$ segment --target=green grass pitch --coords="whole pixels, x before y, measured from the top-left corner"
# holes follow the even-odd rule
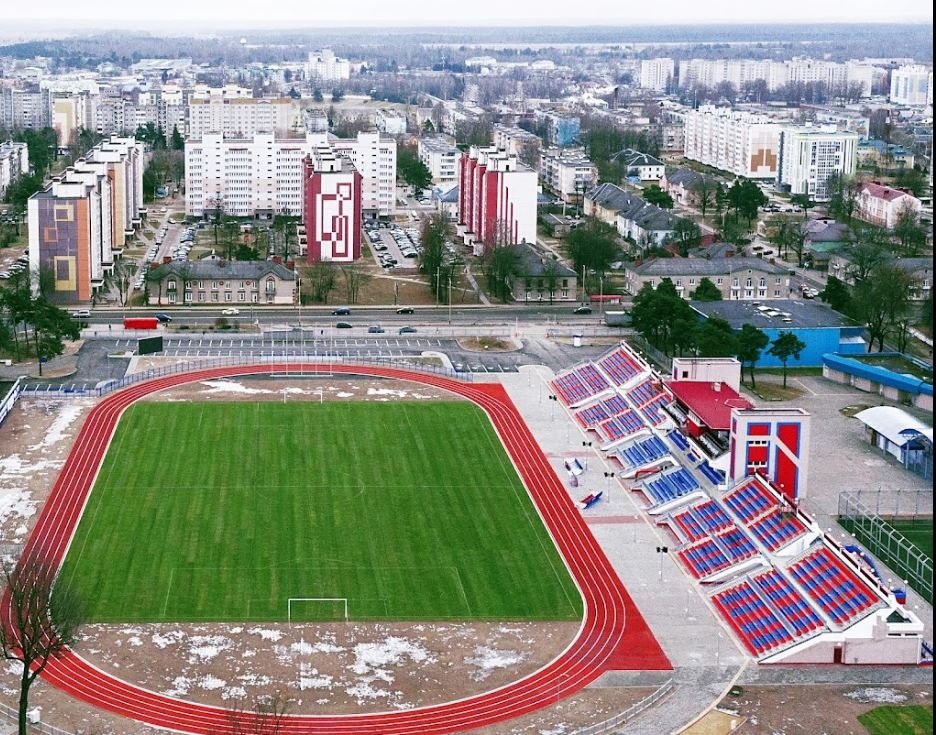
[[[903,706],[881,706],[858,716],[858,720],[870,735],[894,735],[898,733],[905,735],[928,735],[933,732],[933,709],[931,705],[907,705]]]
[[[88,603],[88,619],[95,622],[286,621],[288,598],[347,598],[349,617],[358,620],[478,620],[493,619],[576,620],[583,614],[580,596],[488,419],[478,407],[458,401],[425,402],[303,402],[141,403],[130,408],[123,416],[65,560],[61,580],[76,584]],[[343,602],[297,602],[292,605],[292,620],[331,620],[343,617]]]

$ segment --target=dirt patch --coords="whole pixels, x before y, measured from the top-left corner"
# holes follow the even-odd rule
[[[739,696],[729,695],[722,703],[726,709],[737,712],[746,720],[735,732],[741,735],[797,735],[801,733],[825,733],[829,735],[866,735],[867,730],[856,720],[858,716],[882,704],[903,704],[932,705],[932,687],[897,685],[876,686],[860,685],[849,686],[814,684],[807,686],[744,687]]]
[[[857,414],[866,409],[872,407],[865,404],[858,404],[846,406],[840,409],[841,414],[846,417],[853,417]]]
[[[478,352],[505,352],[516,351],[520,347],[512,340],[507,340],[491,337],[472,337],[468,338],[462,338],[458,340],[459,347],[464,350]]]

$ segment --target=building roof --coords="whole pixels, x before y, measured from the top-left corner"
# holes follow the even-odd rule
[[[901,446],[921,435],[925,437],[932,443],[933,439],[933,428],[928,426],[900,408],[889,406],[876,406],[863,410],[854,416],[867,426],[885,437],[893,444]]]
[[[650,155],[630,148],[626,148],[613,155],[610,160],[616,162],[620,162],[629,167],[660,166],[664,165],[661,160]]]
[[[928,381],[907,373],[897,372],[881,365],[876,365],[842,355],[832,354],[822,355],[823,366],[827,365],[835,370],[866,379],[874,383],[896,388],[901,391],[913,395],[920,394],[932,396],[933,392],[932,376]]]
[[[667,386],[676,398],[688,407],[712,430],[728,430],[730,426],[731,412],[733,408],[750,409],[755,406],[727,384],[722,382],[698,381],[669,381]]]
[[[666,174],[666,179],[669,184],[680,184],[687,188],[691,188],[692,185],[706,178],[701,174],[688,168],[680,168],[673,172]]]
[[[642,276],[678,277],[696,275],[702,276],[740,274],[750,269],[769,274],[787,274],[789,269],[759,258],[751,257],[715,257],[711,258],[659,258],[630,269]]]
[[[521,277],[539,277],[544,275],[544,267],[547,260],[529,244],[522,243],[508,246],[517,253],[519,273]],[[576,272],[557,260],[551,260],[556,266],[555,276],[566,278],[576,278]]]
[[[915,198],[906,191],[877,183],[878,182],[866,182],[859,186],[859,193],[866,192],[872,197],[888,201],[893,201],[905,197]]]
[[[851,326],[848,319],[820,302],[801,300],[772,299],[761,304],[755,301],[737,300],[727,300],[706,302],[700,301],[689,301],[692,308],[707,317],[717,315],[723,318],[735,329],[740,329],[745,322],[761,329],[802,329],[840,327]]]
[[[602,183],[598,187],[587,194],[587,198],[602,208],[618,211],[630,208],[634,205],[634,200],[638,200],[642,205],[646,204],[640,198],[623,190],[615,184],[607,183]]]
[[[151,271],[156,278],[163,279],[171,274],[180,275],[185,273],[196,279],[200,278],[205,279],[221,278],[230,279],[257,280],[271,274],[282,280],[290,281],[295,279],[295,273],[283,265],[270,260],[254,261],[230,261],[207,259],[196,261],[174,262],[161,265]]]

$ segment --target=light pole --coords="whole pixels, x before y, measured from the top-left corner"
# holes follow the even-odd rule
[[[584,456],[583,455],[584,465],[583,469],[587,471],[587,463],[588,461],[587,452],[592,446],[592,441],[582,441]]]
[[[608,495],[608,499],[610,502],[610,488],[612,479],[615,477],[615,472],[611,471],[611,472],[606,471],[603,473],[606,480],[606,491]]]
[[[656,546],[656,552],[658,553],[660,560],[659,575],[659,579],[662,580],[663,578],[663,561],[664,557],[668,552],[668,546]]]

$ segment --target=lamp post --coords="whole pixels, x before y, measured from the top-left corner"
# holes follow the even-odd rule
[[[608,494],[608,498],[610,501],[610,488],[612,479],[615,477],[615,472],[611,471],[612,472],[606,471],[603,473],[606,480],[606,491]]]
[[[663,578],[663,561],[664,557],[668,552],[668,546],[656,546],[656,552],[658,553],[660,561],[659,574],[659,579],[662,580]]]
[[[592,441],[582,441],[583,451],[587,453],[583,457],[584,461],[584,465],[583,469],[587,470],[587,461],[588,463],[587,451],[592,445]]]
[[[555,407],[558,401],[557,395],[550,394],[548,396],[548,400],[554,402],[551,404],[550,415],[551,421],[554,421],[555,417]]]

